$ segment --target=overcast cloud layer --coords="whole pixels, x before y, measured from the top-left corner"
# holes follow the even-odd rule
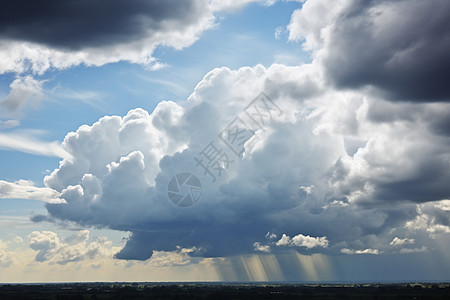
[[[169,101],[161,102],[151,114],[140,108],[132,110],[125,116],[106,116],[91,126],[84,126],[66,136],[62,147],[69,155],[52,174],[45,178],[46,186],[59,192],[66,203],[47,203],[48,220],[72,221],[85,226],[99,226],[132,233],[125,246],[115,257],[126,259],[147,259],[156,251],[175,251],[178,246],[191,250],[190,255],[209,256],[227,256],[252,253],[275,253],[292,249],[307,254],[319,252],[340,255],[372,255],[434,251],[435,241],[450,234],[450,160],[449,91],[444,79],[450,78],[450,60],[444,49],[449,49],[448,2],[437,1],[334,1],[305,1],[303,8],[294,12],[288,29],[290,39],[303,41],[303,46],[312,51],[313,63],[294,67],[280,65],[247,67],[236,70],[221,68],[210,71],[197,86],[187,102],[180,105]],[[256,131],[254,139],[247,143],[241,159],[220,140],[219,135],[238,116],[250,122],[243,110],[263,91],[276,105],[271,112],[265,111],[264,124],[249,126]],[[203,197],[193,207],[183,208],[172,205],[167,196],[167,186],[172,176],[185,172],[194,173],[203,185]],[[89,54],[81,59],[85,62],[99,49],[92,36],[108,39],[109,33],[98,27],[91,36],[72,38],[58,45],[58,31],[35,37],[38,42],[57,51],[79,51],[83,38]],[[211,142],[226,152],[228,160],[221,165],[225,170],[214,177],[204,171],[195,159]],[[184,31],[175,31],[167,21],[168,37],[183,35]],[[188,16],[181,21],[202,27]],[[177,14],[175,10],[163,15],[169,20]],[[165,21],[153,28],[164,31]],[[193,12],[204,11],[192,3]],[[159,19],[149,14],[148,19],[158,23]],[[8,32],[4,30],[3,37],[9,39]],[[25,32],[20,38],[28,39]]]

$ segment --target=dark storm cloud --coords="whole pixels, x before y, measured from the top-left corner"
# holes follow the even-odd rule
[[[450,2],[445,0],[434,0],[390,1],[380,0],[368,1],[354,0],[352,1],[329,1],[306,2],[302,9],[294,13],[289,27],[291,39],[306,40],[305,46],[315,52],[317,60],[322,66],[328,79],[337,87],[353,89],[368,86],[376,87],[384,93],[384,97],[392,100],[430,102],[450,100],[450,86],[447,81],[450,76]]]
[[[450,177],[448,173],[449,164],[445,164],[442,160],[435,159],[431,159],[415,174],[411,174],[411,177],[404,180],[393,182],[386,182],[379,184],[377,193],[373,196],[377,199],[381,199],[389,202],[407,200],[415,202],[420,202],[437,201],[448,198],[450,195],[450,188],[448,184],[450,181]]]
[[[450,75],[450,2],[442,0],[432,1],[391,1],[354,1],[359,5],[344,13],[338,25],[334,26],[330,41],[331,46],[324,62],[331,78],[338,86],[350,88],[360,87],[368,84],[378,87],[387,92],[389,97],[398,100],[433,101],[450,101],[450,86],[448,82]]]
[[[440,112],[438,116],[435,117],[432,121],[431,126],[434,132],[441,135],[450,136],[450,111],[445,111],[445,110],[441,112]]]
[[[144,260],[151,257],[155,249],[159,249],[165,251],[172,251],[179,245],[199,248],[194,255],[198,255],[206,257],[230,256],[253,252],[253,243],[262,237],[267,233],[267,224],[260,223],[259,217],[252,216],[247,219],[235,224],[214,224],[212,219],[207,222],[195,222],[191,221],[181,222],[172,222],[168,227],[166,223],[162,226],[157,224],[140,224],[139,228],[152,228],[152,230],[141,230],[137,229],[131,230],[132,233],[123,249],[116,254],[116,258],[123,259],[131,259]],[[128,228],[118,228],[118,230],[124,231]]]
[[[139,39],[154,31],[161,30],[170,23],[177,23],[181,25],[195,22],[196,18],[205,6],[199,0],[186,1],[168,0],[164,1],[152,0],[132,0],[128,1],[112,0],[108,1],[104,0],[93,1],[89,0],[65,0],[59,1],[45,0],[41,1],[25,0],[7,0],[2,2],[2,8],[0,12],[0,39],[4,39],[33,42],[51,47],[75,50],[91,47],[107,46],[113,44],[125,43]]]

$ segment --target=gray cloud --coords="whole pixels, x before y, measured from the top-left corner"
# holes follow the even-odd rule
[[[125,2],[121,1],[90,1],[86,0],[78,1],[67,0],[59,1],[44,0],[39,2],[26,0],[14,1],[7,1],[3,2],[0,14],[0,38],[41,44],[53,48],[76,50],[91,47],[99,47],[130,42],[144,38],[150,34],[165,30],[171,26],[185,26],[196,22],[197,18],[204,13],[206,6],[204,1],[148,1],[134,0]]]
[[[50,68],[64,69],[83,64],[91,66],[99,66],[110,63],[121,61],[143,64],[152,69],[163,67],[152,55],[156,46],[163,45],[179,49],[193,44],[203,32],[213,26],[215,18],[208,1],[204,0],[176,1],[148,1],[134,0],[125,2],[117,1],[39,1],[21,1],[6,1],[0,13],[0,57],[9,57],[0,61],[0,73],[12,72],[21,74],[30,71],[35,74],[42,74]]]
[[[446,78],[450,77],[450,57],[447,52],[450,47],[450,29],[448,21],[450,17],[450,2],[443,0],[419,1],[337,1],[332,5],[328,5],[323,1],[305,3],[304,8],[294,13],[289,27],[291,39],[299,40],[306,37],[306,46],[314,52],[317,59],[322,65],[330,81],[340,88],[360,88],[368,85],[381,89],[389,99],[408,101],[448,101],[450,97],[450,89]]]

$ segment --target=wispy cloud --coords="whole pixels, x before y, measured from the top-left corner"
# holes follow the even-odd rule
[[[65,104],[70,105],[70,101],[66,100],[72,100],[79,101],[88,105],[95,109],[99,110],[103,110],[105,105],[104,96],[101,92],[89,90],[74,90],[57,86],[57,87],[47,92],[50,100],[59,104]]]
[[[16,127],[20,125],[20,121],[19,120],[11,119],[12,120],[0,121],[0,129],[11,128]]]
[[[56,141],[48,142],[39,140],[26,134],[20,133],[0,133],[0,149],[7,150],[11,150],[23,152],[43,156],[55,157],[66,158],[70,158],[70,156],[61,146],[60,142]]]

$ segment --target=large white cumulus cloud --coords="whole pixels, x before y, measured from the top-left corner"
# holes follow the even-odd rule
[[[448,121],[450,104],[442,100],[448,97],[446,88],[432,90],[427,87],[409,98],[401,83],[392,87],[375,79],[387,72],[397,79],[405,71],[403,63],[393,71],[389,66],[366,77],[357,75],[361,65],[368,65],[368,58],[379,57],[360,50],[347,61],[343,39],[358,46],[363,38],[379,46],[381,53],[400,53],[389,41],[383,44],[374,33],[378,18],[389,18],[389,9],[399,9],[405,2],[374,1],[366,5],[352,1],[338,1],[329,7],[322,1],[306,1],[301,9],[294,13],[289,27],[292,39],[304,37],[315,58],[312,63],[296,67],[279,65],[247,67],[236,70],[221,68],[210,71],[197,86],[186,103],[161,102],[151,114],[140,108],[132,110],[124,117],[112,116],[104,117],[91,126],[84,126],[66,136],[63,147],[70,156],[62,161],[59,168],[45,178],[45,185],[58,191],[67,203],[46,204],[50,218],[68,220],[87,226],[98,226],[133,232],[124,248],[117,254],[118,258],[147,259],[155,251],[172,251],[178,248],[197,249],[193,255],[226,256],[257,251],[274,253],[292,247],[303,253],[367,254],[404,253],[433,250],[429,244],[439,236],[446,236],[450,231],[450,217],[447,203],[450,198],[450,137]],[[192,173],[200,179],[203,189],[202,199],[192,207],[183,208],[172,205],[167,196],[167,186],[173,176],[185,172]],[[218,136],[237,121],[247,122],[256,135],[246,145],[240,158]],[[220,165],[224,170],[214,178],[195,160],[211,144],[227,154],[227,160]],[[270,112],[259,106],[266,118],[264,126],[255,126],[244,112],[255,108],[251,101],[262,91],[277,105]],[[426,12],[443,3],[414,1],[392,32],[392,40],[399,35],[397,31],[411,23],[412,13],[421,7]],[[344,81],[332,68],[338,52],[344,61],[336,64],[347,74],[360,78],[359,82]],[[421,78],[421,68],[411,68],[407,80],[409,85]],[[351,31],[351,24],[359,24],[367,20],[359,34]],[[423,47],[420,36],[406,40]],[[413,54],[418,64],[429,59]],[[441,69],[429,67],[428,71],[437,76]],[[338,48],[335,54],[330,51],[334,40]],[[409,243],[391,243],[396,239]],[[318,21],[316,14],[326,16]],[[392,101],[393,98],[412,101]],[[405,54],[406,61],[413,58]],[[330,88],[330,80],[336,84]]]
[[[155,251],[173,251],[177,246],[198,248],[197,255],[211,256],[240,254],[253,251],[255,242],[263,243],[267,231],[281,235],[308,237],[312,242],[321,237],[322,247],[298,247],[299,251],[308,252],[322,251],[340,253],[342,248],[360,250],[377,248],[398,251],[389,244],[395,236],[415,235],[404,225],[420,216],[415,203],[446,199],[450,194],[445,178],[449,176],[447,147],[448,139],[435,131],[432,122],[424,121],[420,128],[414,129],[415,119],[403,119],[392,116],[393,120],[378,120],[373,117],[374,107],[384,101],[356,93],[325,90],[320,80],[314,80],[314,66],[289,67],[274,64],[269,70],[261,66],[233,71],[226,68],[216,69],[207,74],[183,107],[172,102],[161,102],[151,114],[141,109],[131,110],[126,117],[104,117],[92,126],[84,126],[66,136],[63,147],[72,157],[62,161],[61,166],[45,179],[46,185],[60,192],[67,204],[46,204],[51,217],[73,221],[83,225],[92,225],[133,232],[127,244],[117,257],[146,259]],[[265,128],[256,132],[257,140],[247,147],[242,160],[222,144],[218,135],[247,105],[259,91],[265,91],[283,111],[282,115],[267,123]],[[184,172],[193,173],[202,181],[203,198],[193,207],[183,208],[172,205],[167,196],[167,184],[174,175]],[[231,163],[216,183],[198,167],[194,159],[211,141],[228,153]],[[425,104],[412,108],[420,119],[436,110],[450,110],[446,104]],[[288,83],[291,79],[297,89],[307,82],[313,82],[315,87],[301,97]],[[417,153],[417,141],[432,141],[425,152]],[[274,242],[267,241],[267,250],[280,251],[284,247],[274,247]],[[409,188],[406,180],[419,180],[421,186]],[[432,164],[425,174],[421,169],[431,163],[442,166],[439,170]],[[394,112],[387,104],[386,114]],[[392,104],[398,109],[407,104]],[[284,84],[279,74],[286,74]],[[405,229],[391,231],[397,227]]]

